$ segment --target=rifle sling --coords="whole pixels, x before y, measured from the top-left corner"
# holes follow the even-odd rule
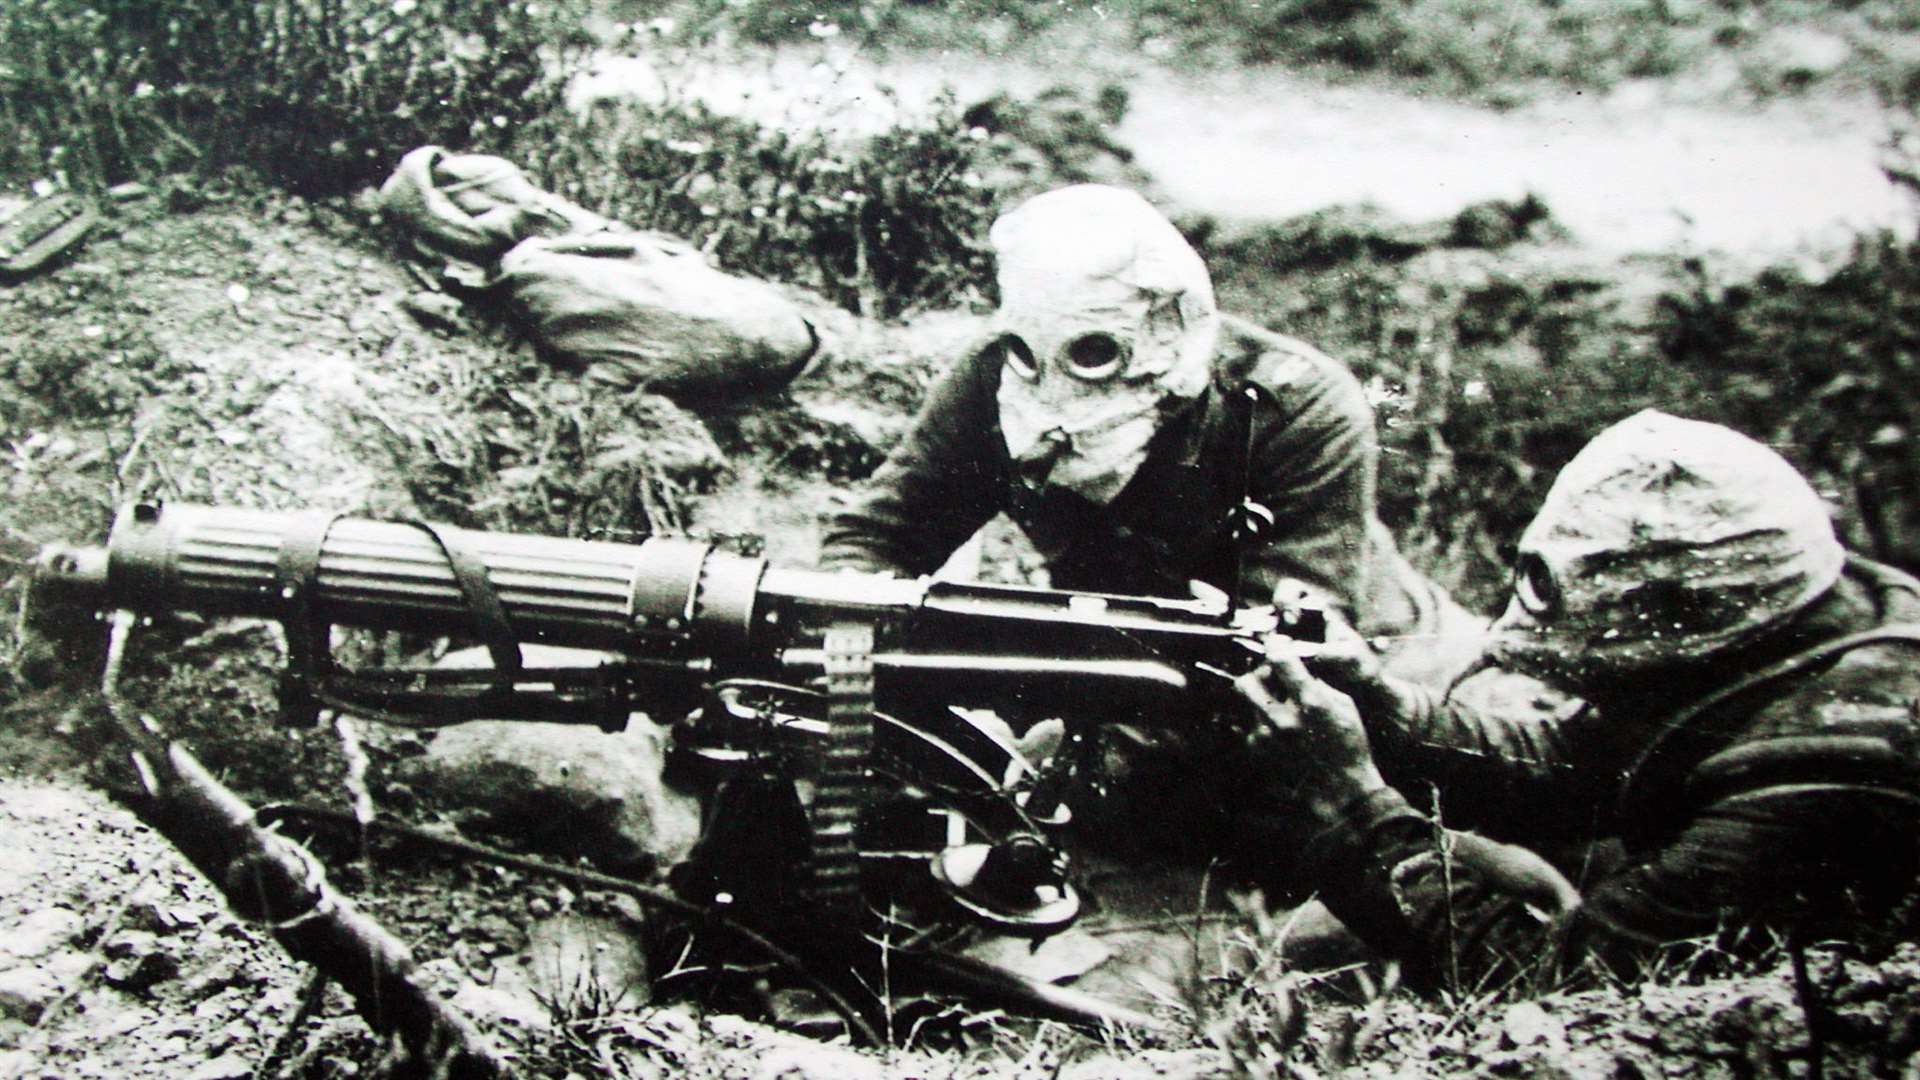
[[[330,652],[331,625],[313,607],[318,590],[321,558],[328,535],[341,514],[322,510],[296,514],[276,554],[275,583],[281,602],[281,621],[288,645],[288,664],[281,683],[282,719],[292,726],[310,726],[316,722],[329,683],[342,676]],[[406,523],[430,536],[443,552],[478,636],[495,664],[492,694],[509,695],[523,674],[524,665],[517,637],[483,561],[457,539],[457,531],[415,519]]]
[[[406,522],[431,536],[446,555],[470,615],[474,621],[474,630],[487,649],[494,663],[500,687],[510,688],[519,678],[524,667],[518,638],[483,562],[457,538],[458,531],[420,520]]]

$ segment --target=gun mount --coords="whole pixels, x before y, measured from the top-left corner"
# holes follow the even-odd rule
[[[486,717],[596,723],[614,730],[639,711],[674,728],[676,771],[705,792],[704,838],[672,882],[686,899],[730,907],[764,926],[801,925],[824,908],[860,920],[880,910],[920,931],[971,924],[1040,937],[1069,924],[1080,908],[1056,834],[1071,815],[1061,798],[1095,727],[1115,722],[1160,726],[1206,715],[1232,679],[1256,667],[1269,634],[1317,641],[1325,631],[1318,613],[1229,608],[1224,602],[1122,596],[782,568],[692,539],[656,537],[625,544],[300,513],[141,503],[121,513],[105,546],[49,546],[36,565],[34,607],[277,618],[287,630],[289,658],[282,704],[296,720],[329,708],[404,723],[445,724]],[[476,638],[493,652],[493,671],[347,670],[330,655],[333,626]],[[602,651],[608,659],[594,666],[527,669],[518,648],[528,641]],[[1058,751],[1031,761],[1014,734],[1044,719],[1061,719],[1067,734]]]

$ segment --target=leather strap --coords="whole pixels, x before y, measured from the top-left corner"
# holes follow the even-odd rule
[[[313,726],[330,696],[328,684],[341,676],[330,652],[331,626],[314,610],[322,555],[330,530],[341,515],[323,510],[297,514],[276,555],[275,582],[289,654],[280,689],[282,722],[292,726]],[[457,529],[417,520],[406,522],[431,537],[446,557],[476,634],[488,650],[494,664],[494,691],[511,691],[525,671],[519,641],[483,561],[459,541]]]
[[[474,621],[473,629],[487,649],[493,661],[499,684],[511,686],[518,679],[524,667],[519,641],[483,562],[457,538],[458,530],[425,521],[414,520],[407,523],[431,536],[447,557],[467,609]]]
[[[1666,790],[1680,791],[1693,770],[1725,748],[1717,743],[1715,724],[1728,715],[1728,709],[1787,679],[1836,661],[1852,650],[1881,643],[1901,643],[1920,646],[1920,624],[1893,623],[1821,642],[1726,685],[1692,703],[1670,718],[1630,767],[1618,801],[1618,816],[1628,840],[1645,844],[1663,826],[1653,812],[1655,792]]]

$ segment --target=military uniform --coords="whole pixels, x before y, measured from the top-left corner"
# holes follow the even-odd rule
[[[1648,412],[1616,426],[1571,463],[1521,543],[1522,565],[1514,603],[1494,627],[1493,656],[1541,674],[1586,697],[1551,717],[1498,715],[1414,691],[1385,715],[1363,689],[1365,737],[1378,778],[1321,809],[1324,830],[1309,847],[1306,872],[1331,910],[1379,951],[1402,960],[1418,984],[1488,986],[1521,968],[1634,955],[1649,946],[1744,927],[1848,932],[1879,923],[1914,887],[1920,848],[1920,580],[1841,551],[1817,496],[1777,455],[1729,431]],[[1354,777],[1352,760],[1321,778]]]
[[[914,575],[930,573],[989,519],[1004,512],[1025,532],[1046,562],[1054,587],[1112,593],[1187,597],[1196,579],[1251,603],[1270,603],[1281,580],[1302,582],[1368,635],[1436,634],[1442,618],[1457,620],[1469,636],[1479,628],[1444,593],[1410,568],[1374,515],[1377,446],[1371,409],[1356,379],[1343,366],[1303,343],[1281,338],[1264,349],[1242,348],[1218,359],[1212,381],[1198,397],[1174,401],[1131,481],[1104,507],[1068,491],[1026,481],[1011,461],[999,428],[995,397],[1003,369],[1001,353],[991,344],[968,355],[937,385],[905,440],[848,507],[831,517],[823,545],[823,566]],[[1233,537],[1234,513],[1249,498],[1272,515],[1266,533],[1244,543]]]

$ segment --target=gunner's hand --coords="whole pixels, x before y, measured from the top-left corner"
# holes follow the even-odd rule
[[[1304,661],[1311,675],[1352,696],[1365,697],[1379,693],[1386,679],[1379,653],[1372,642],[1365,638],[1350,624],[1331,611],[1327,617],[1326,639]]]
[[[1259,721],[1249,738],[1250,748],[1284,765],[1299,778],[1299,791],[1313,812],[1327,818],[1352,801],[1386,786],[1375,764],[1364,725],[1351,698],[1311,674],[1301,659],[1289,650],[1289,640],[1277,636],[1267,643],[1265,663],[1234,681],[1235,690],[1252,705]]]

